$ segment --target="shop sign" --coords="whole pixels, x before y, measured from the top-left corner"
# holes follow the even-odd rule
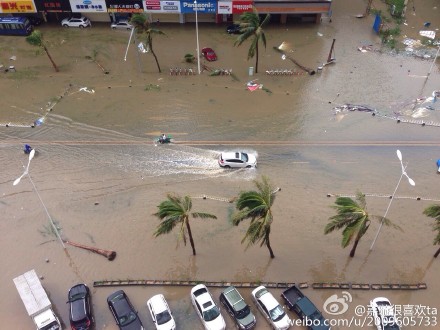
[[[33,1],[31,0],[26,0],[22,1],[20,0],[16,0],[6,1],[2,0],[1,2],[0,0],[0,12],[3,13],[33,13],[37,12],[36,7]]]
[[[195,8],[197,5],[197,12],[202,14],[209,13],[213,13],[215,14],[217,10],[217,2],[215,1],[197,1],[197,4],[194,3],[194,1],[186,1],[182,0],[181,3],[181,12],[184,13],[195,13],[196,9]]]
[[[107,10],[105,0],[70,0],[71,8],[72,8],[72,12],[106,12]]]
[[[38,2],[42,4],[42,9],[39,5],[39,10],[43,10],[47,12],[71,12],[71,10],[69,2],[64,2],[48,0],[41,0]]]
[[[142,0],[106,0],[107,10],[109,12],[113,12],[134,13],[140,13],[144,12],[144,10],[142,4]]]
[[[232,13],[235,14],[240,14],[246,12],[251,12],[253,9],[253,1],[232,1]]]
[[[232,14],[232,1],[220,1],[218,2],[218,6],[217,13],[220,14]]]
[[[144,3],[146,13],[147,12],[151,12],[160,13],[158,12],[167,13],[180,13],[180,1],[168,1],[150,0],[146,0]]]

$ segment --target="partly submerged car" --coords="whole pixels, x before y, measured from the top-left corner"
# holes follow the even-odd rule
[[[215,303],[212,297],[207,288],[204,284],[199,284],[191,289],[191,300],[196,310],[198,315],[202,322],[206,330],[225,330],[226,326],[225,322],[219,308]]]
[[[241,29],[240,24],[232,24],[227,26],[226,31],[229,34],[239,34],[241,33]]]
[[[130,24],[128,20],[120,20],[111,24],[111,28],[115,30],[116,29],[131,30],[133,27],[134,26]]]
[[[263,286],[260,286],[252,291],[252,296],[258,308],[270,324],[273,329],[278,330],[285,330],[289,328],[292,323],[290,319],[285,312],[283,308],[270,292]]]
[[[144,329],[141,321],[138,316],[137,312],[131,303],[127,295],[123,290],[119,290],[108,296],[107,301],[109,307],[111,311],[120,330],[142,330]]]
[[[217,56],[213,49],[208,47],[204,47],[201,52],[203,57],[208,61],[215,61],[217,60]]]
[[[229,168],[245,168],[257,167],[257,158],[255,154],[248,153],[239,151],[235,151],[231,152],[222,152],[219,157],[218,162],[220,167]]]
[[[78,284],[70,288],[68,293],[69,315],[70,324],[72,329],[79,330],[87,330],[92,328],[93,324],[93,318],[91,308],[90,289],[84,284]]]
[[[161,294],[157,294],[149,299],[147,302],[147,307],[149,311],[157,330],[176,330],[176,324],[173,317],[169,307],[166,301],[164,296]]]
[[[394,311],[394,307],[387,298],[383,297],[377,297],[370,301],[370,305],[374,320],[374,323],[378,330],[400,330],[400,328],[396,321]]]
[[[239,329],[253,329],[256,325],[256,319],[254,315],[251,311],[249,305],[245,301],[239,292],[234,286],[230,286],[223,290],[220,296],[220,301],[225,307],[234,320],[236,325]]]
[[[74,17],[66,18],[61,21],[61,25],[64,27],[76,27],[83,28],[91,26],[91,23],[89,19],[83,16],[79,17]]]

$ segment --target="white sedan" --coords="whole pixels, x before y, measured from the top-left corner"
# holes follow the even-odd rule
[[[400,330],[400,328],[396,322],[394,311],[394,307],[387,298],[383,297],[379,297],[370,301],[370,305],[372,313],[374,318],[374,322],[378,330]]]
[[[130,30],[134,27],[126,20],[119,20],[119,21],[112,23],[111,26],[112,29],[119,29]]]
[[[198,315],[202,322],[206,330],[225,330],[226,326],[223,316],[221,314],[219,309],[214,302],[212,297],[207,288],[204,284],[199,284],[191,289],[191,300],[196,310]]]
[[[91,26],[91,23],[89,19],[83,16],[79,17],[76,17],[66,18],[61,21],[61,25],[64,27],[76,27],[83,28]]]
[[[260,286],[252,291],[252,296],[257,306],[260,311],[275,330],[286,330],[291,326],[292,322],[285,312],[283,308],[268,290],[264,286]]]
[[[219,157],[218,162],[220,167],[229,168],[249,168],[257,166],[257,158],[255,154],[248,153],[239,151],[232,152],[222,152]]]
[[[147,306],[153,321],[155,325],[157,330],[176,330],[176,325],[174,319],[172,315],[169,307],[163,295],[159,294],[154,296],[147,301]]]

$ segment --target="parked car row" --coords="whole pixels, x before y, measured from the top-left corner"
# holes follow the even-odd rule
[[[226,324],[220,309],[205,284],[198,284],[191,289],[190,293],[191,301],[203,325],[206,330],[225,330]],[[91,304],[90,289],[84,284],[77,284],[68,291],[69,317],[72,330],[85,330],[92,329],[94,325]],[[253,290],[251,294],[253,302],[272,328],[276,330],[285,330],[291,328],[292,322],[284,308],[266,287],[260,286]],[[307,319],[312,321],[309,330],[331,330],[321,313],[315,306],[301,291],[296,285],[284,290],[281,295],[289,310],[293,311],[303,320]],[[230,286],[221,291],[219,300],[233,320],[238,329],[253,329],[256,325],[256,317],[236,287]],[[123,290],[119,290],[107,296],[107,304],[119,328],[124,330],[133,329],[144,329],[143,325],[136,310]],[[160,293],[147,300],[147,308],[157,330],[176,330],[176,323],[165,297]],[[378,330],[399,330],[394,314],[394,310],[389,300],[383,297],[378,297],[370,301],[371,310]]]
[[[86,284],[77,284],[70,289],[68,293],[69,315],[71,328],[74,330],[85,330],[92,329],[94,325],[94,321],[92,313],[90,291]],[[192,303],[205,329],[213,330],[217,329],[222,330],[226,329],[226,324],[220,311],[207,287],[203,283],[193,287],[190,294]],[[126,293],[122,290],[118,290],[107,297],[107,304],[120,330],[137,329],[144,329],[142,322],[138,316],[138,312],[130,301]],[[246,302],[235,287],[231,286],[222,291],[220,297],[220,301],[231,316],[239,329],[252,329],[256,323],[256,319]],[[158,294],[147,300],[147,308],[157,330],[176,330],[176,324],[171,311],[165,298],[162,294]]]

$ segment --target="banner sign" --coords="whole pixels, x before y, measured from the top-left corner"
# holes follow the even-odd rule
[[[168,1],[150,0],[146,0],[144,3],[144,8],[146,12],[163,13],[180,13],[180,1]]]
[[[65,1],[45,0],[39,0],[38,4],[38,8],[40,11],[43,10],[47,12],[71,12],[71,10],[70,3]]]
[[[184,13],[189,13],[193,14],[197,10],[197,13],[205,14],[206,13],[213,13],[215,14],[217,10],[217,3],[215,0],[211,1],[207,0],[199,1],[195,5],[194,1],[188,1],[182,0],[181,3],[181,12]],[[195,9],[196,5],[197,7],[197,9]]]
[[[144,12],[142,1],[143,0],[106,0],[107,10],[109,12],[133,13],[140,13]]]
[[[235,14],[241,14],[245,12],[249,12],[253,11],[253,1],[232,1],[232,13]]]
[[[0,3],[0,12],[3,13],[35,13],[37,12],[36,7],[33,1],[34,0],[16,0],[6,1],[2,0]]]
[[[232,14],[232,1],[220,1],[218,2],[218,6],[217,13],[220,14]]]
[[[250,1],[243,0],[239,1],[219,1],[218,4],[218,9],[217,13],[220,14],[241,14],[245,12],[251,12],[253,9],[253,1]]]
[[[73,12],[106,12],[107,10],[105,0],[70,0],[72,11]]]

